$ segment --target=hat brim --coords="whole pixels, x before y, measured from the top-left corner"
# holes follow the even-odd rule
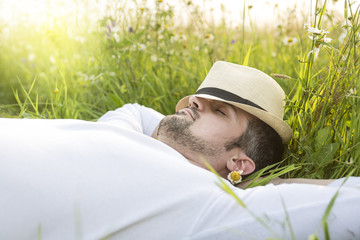
[[[215,96],[210,95],[206,94],[195,94],[196,97],[220,101],[230,104],[243,110],[253,115],[267,124],[271,127],[278,133],[281,138],[283,143],[287,143],[293,134],[293,132],[289,125],[281,119],[273,114],[255,107],[250,106],[246,104],[242,104],[237,102],[228,101]],[[176,106],[176,112],[188,106],[190,96],[186,96],[179,101]]]

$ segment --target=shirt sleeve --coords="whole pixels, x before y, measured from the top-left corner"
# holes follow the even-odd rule
[[[351,176],[347,178],[345,177],[338,179],[335,180],[327,186],[331,187],[338,187],[342,186],[349,187],[356,187],[360,188],[360,177],[352,176]]]
[[[124,106],[113,111],[108,112],[98,119],[98,122],[101,122],[115,125],[142,133],[146,135],[151,136],[154,131],[161,120],[164,116],[164,115],[150,108],[134,103],[136,104],[125,104]]]

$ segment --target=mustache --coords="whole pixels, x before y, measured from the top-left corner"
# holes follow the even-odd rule
[[[186,109],[189,109],[192,113],[193,118],[196,120],[200,118],[200,115],[197,108],[191,107],[186,107]],[[186,113],[184,112],[176,112],[175,115],[186,115]]]

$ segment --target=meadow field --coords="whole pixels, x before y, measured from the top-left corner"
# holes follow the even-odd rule
[[[194,93],[213,63],[219,59],[257,68],[272,76],[284,89],[287,95],[285,118],[294,131],[294,136],[288,145],[284,160],[276,172],[283,177],[338,178],[350,175],[360,176],[360,109],[359,48],[360,34],[359,11],[350,0],[343,0],[344,11],[339,14],[328,9],[335,1],[314,1],[314,7],[307,18],[296,14],[291,10],[278,13],[276,25],[258,26],[245,16],[251,16],[252,6],[244,2],[244,15],[239,20],[243,23],[235,26],[225,21],[226,13],[207,18],[198,6],[190,0],[179,2],[188,19],[186,23],[179,21],[174,8],[165,0],[156,0],[153,10],[147,7],[142,2],[133,0],[131,9],[114,4],[108,6],[107,14],[93,24],[93,20],[89,14],[75,19],[55,18],[50,21],[34,24],[25,19],[14,25],[0,22],[0,117],[29,118],[70,118],[94,121],[108,110],[116,109],[126,103],[137,102],[165,114],[173,113],[177,101],[184,96]]]

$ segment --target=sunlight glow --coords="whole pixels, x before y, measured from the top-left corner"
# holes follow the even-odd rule
[[[120,6],[128,9],[147,6],[150,9],[154,9],[155,0],[87,0],[15,0],[0,0],[0,26],[5,24],[9,26],[17,25],[25,22],[30,24],[41,25],[46,24],[56,19],[61,20],[65,20],[71,23],[76,23],[78,19],[85,17],[94,21],[106,15],[111,7],[113,11]],[[237,1],[231,0],[192,0],[194,4],[199,5],[202,12],[206,12],[210,16],[219,16],[219,22],[222,15],[221,11],[225,9],[227,19],[234,24],[239,24],[242,20],[244,1],[246,6],[251,8],[246,14],[250,16],[253,22],[259,25],[265,24],[270,24],[276,20],[276,15],[283,12],[287,14],[299,15],[305,9],[308,13],[310,0],[241,0]],[[184,5],[184,1],[178,0],[165,0],[161,3],[175,6],[174,11],[181,14],[181,10],[178,6]],[[344,9],[340,0],[336,4],[332,3],[330,7],[340,12]]]
[[[10,1],[2,0],[1,3],[1,9],[0,16],[2,20],[6,23],[10,25],[15,25],[22,21],[30,21],[35,24],[40,24],[49,21],[50,18],[56,18],[67,15],[69,12],[74,11],[76,5],[70,0],[61,1],[39,0],[29,0],[31,1],[24,0]]]
[[[25,23],[33,25],[41,25],[48,24],[55,20],[67,21],[67,22],[75,24],[78,19],[91,17],[94,19],[99,17],[99,13],[103,13],[105,12],[102,6],[107,6],[104,0],[48,0],[0,0],[0,24],[5,24],[8,26],[12,26]],[[105,4],[101,4],[103,1]]]

